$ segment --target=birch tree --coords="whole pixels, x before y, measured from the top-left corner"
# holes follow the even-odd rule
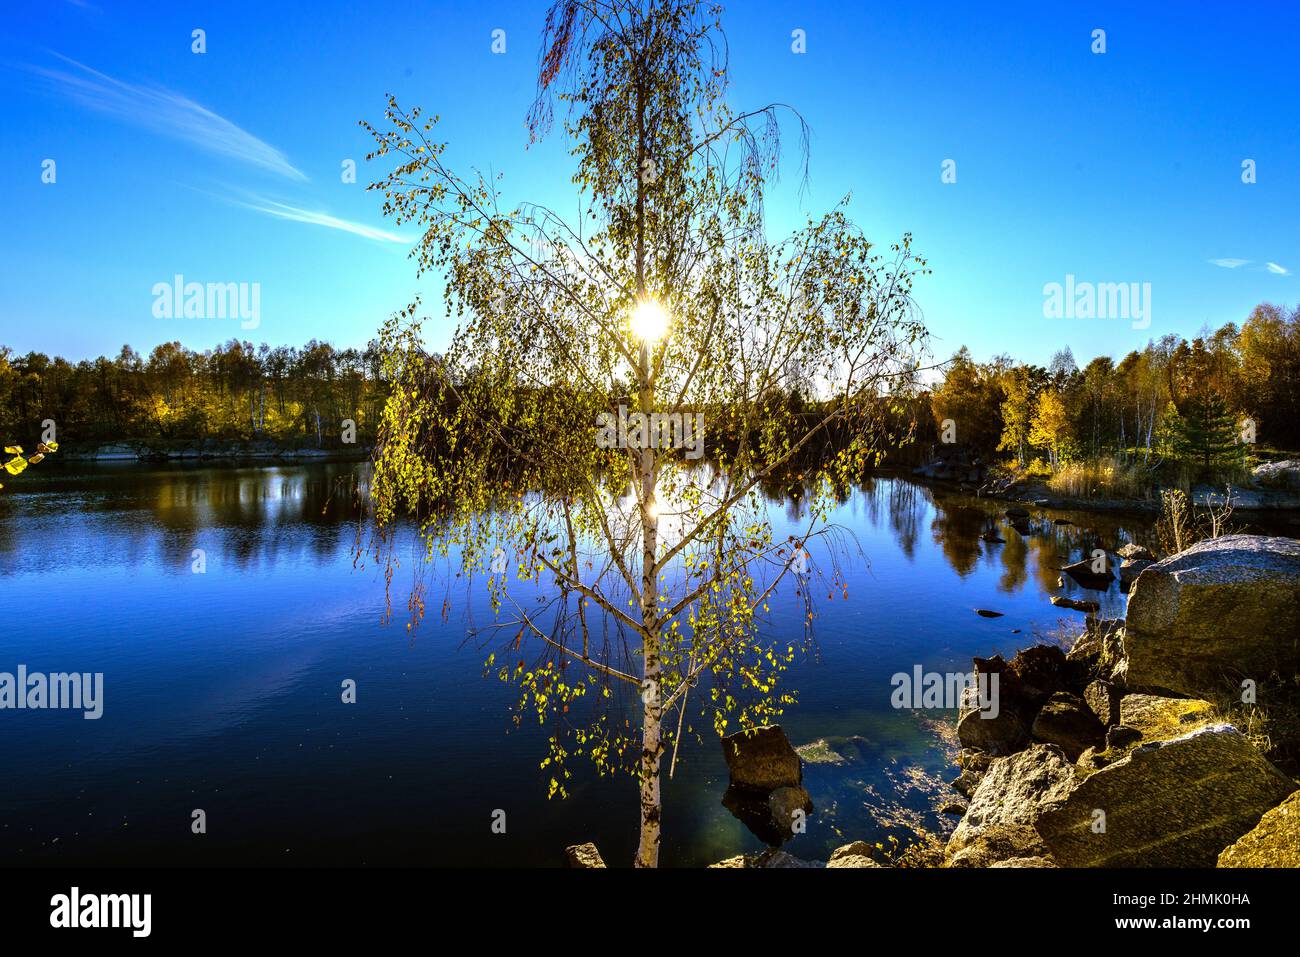
[[[777,173],[782,126],[807,139],[801,116],[779,103],[736,112],[727,103],[726,41],[714,6],[688,1],[560,0],[547,14],[530,136],[547,136],[557,113],[574,158],[575,216],[507,198],[505,179],[452,169],[436,136],[437,117],[388,99],[385,122],[372,127],[386,215],[423,230],[412,258],[445,278],[445,309],[456,330],[443,356],[427,352],[419,301],[389,319],[382,336],[385,369],[394,384],[382,418],[371,483],[373,529],[363,553],[384,564],[392,592],[404,526],[414,526],[421,542],[407,602],[412,629],[425,613],[431,584],[444,580],[488,589],[495,618],[471,631],[492,672],[518,690],[517,722],[536,719],[552,730],[543,764],[553,795],[564,796],[575,757],[590,759],[600,773],[631,773],[639,790],[638,867],[658,866],[661,835],[663,758],[684,737],[729,733],[766,722],[796,700],[783,675],[805,644],[816,612],[814,593],[848,597],[838,564],[848,547],[828,518],[838,495],[889,446],[890,384],[914,374],[926,333],[911,300],[913,279],[925,268],[906,237],[881,251],[849,220],[846,200],[778,241],[767,237],[764,190]],[[777,489],[797,489],[806,506],[797,534],[777,535],[764,497]],[[777,634],[767,625],[777,600],[797,602],[805,625],[800,634]],[[439,611],[452,608],[449,586]]]

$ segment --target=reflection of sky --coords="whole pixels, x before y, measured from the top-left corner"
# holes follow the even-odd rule
[[[0,795],[0,856],[70,860],[78,853],[126,862],[183,856],[189,809],[203,806],[218,823],[205,846],[212,861],[278,861],[288,846],[294,862],[554,862],[564,844],[593,839],[615,859],[630,857],[636,798],[628,780],[591,780],[578,765],[568,803],[547,803],[536,720],[515,729],[509,719],[510,691],[482,670],[485,652],[464,644],[467,609],[477,625],[491,620],[481,581],[437,581],[426,596],[429,616],[412,641],[402,627],[410,562],[394,578],[395,625],[382,628],[383,582],[373,565],[354,571],[348,497],[337,493],[352,466],[315,465],[284,469],[123,468],[81,476],[48,469],[0,504],[0,573],[8,619],[0,644],[0,670],[105,672],[105,715],[92,723],[71,712],[0,712],[0,752],[18,773]],[[866,787],[891,793],[886,773],[920,760],[932,773],[943,770],[933,739],[912,716],[889,708],[890,675],[912,669],[967,670],[972,654],[1009,653],[1066,622],[1068,635],[1080,631],[1083,616],[1050,607],[1060,567],[1097,541],[1112,546],[1130,534],[1109,518],[1072,515],[1078,526],[1052,526],[1024,540],[998,519],[998,504],[940,496],[907,482],[878,480],[855,490],[835,514],[852,560],[845,565],[849,598],[814,587],[816,649],[789,674],[802,703],[782,719],[796,745],[823,737],[862,737],[863,763],[808,771],[819,814],[792,850],[816,857],[846,835],[878,839],[861,799]],[[753,840],[720,805],[726,770],[706,722],[702,746],[688,739],[667,792],[665,860],[697,863],[753,848]],[[789,592],[771,601],[769,634],[793,638],[801,632],[801,607]],[[510,843],[486,844],[469,821],[507,807],[518,826]],[[770,504],[778,538],[800,527],[802,506]],[[341,705],[340,682],[357,680],[358,704]],[[192,548],[207,552],[207,573],[189,573]],[[811,545],[813,565],[828,566],[825,540]],[[977,535],[992,524],[1007,544],[987,545]],[[1108,613],[1123,608],[1114,588],[1103,598]],[[454,608],[445,624],[436,611],[446,597]],[[974,608],[1001,611],[1003,618],[981,619]],[[511,589],[525,605],[531,592],[516,585]],[[1067,582],[1066,594],[1095,596]]]

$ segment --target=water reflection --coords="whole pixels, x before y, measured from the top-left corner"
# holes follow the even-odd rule
[[[47,551],[49,530],[64,516],[76,513],[87,536],[111,524],[114,553],[100,556],[107,563],[151,566],[169,574],[190,574],[195,549],[202,549],[209,563],[241,572],[274,566],[277,561],[310,557],[322,564],[333,561],[341,544],[355,541],[359,499],[367,493],[368,466],[349,463],[328,463],[319,465],[254,468],[153,467],[123,466],[87,470],[47,471],[37,480],[17,485],[0,500],[0,575],[56,567],[61,560]]]
[[[358,495],[365,493],[367,469],[347,462],[263,468],[160,466],[37,470],[8,485],[0,499],[0,584],[25,623],[0,638],[0,670],[21,662],[40,670],[105,671],[106,715],[95,723],[27,711],[0,719],[0,753],[23,772],[0,789],[0,862],[273,863],[328,864],[559,864],[566,844],[595,841],[608,861],[630,861],[636,837],[634,782],[574,776],[571,801],[549,803],[538,765],[545,728],[511,726],[509,689],[483,677],[483,655],[464,645],[467,616],[491,616],[483,590],[456,584],[456,614],[428,622],[417,640],[378,624],[384,605],[382,577],[353,567]],[[1125,600],[1115,584],[1099,596],[1061,575],[1061,566],[1128,541],[1153,545],[1148,518],[1034,510],[1022,534],[1004,516],[1006,504],[934,489],[898,477],[872,476],[844,491],[832,519],[856,545],[845,568],[848,597],[818,603],[814,653],[796,662],[788,676],[800,699],[780,720],[796,747],[824,740],[840,757],[804,768],[815,811],[786,850],[812,859],[849,840],[887,840],[882,812],[910,814],[940,827],[932,788],[906,785],[917,768],[930,779],[950,775],[934,724],[948,715],[893,710],[891,675],[913,669],[967,670],[973,655],[1008,654],[1059,628],[1077,635],[1084,616],[1049,605],[1052,594],[1101,600],[1103,616],[1122,616]],[[763,846],[721,804],[728,776],[716,738],[708,728],[684,742],[674,778],[665,788],[664,864],[699,865]],[[809,488],[771,485],[762,490],[778,536],[808,518]],[[213,831],[198,859],[186,827],[175,827],[175,809],[198,805],[234,824]],[[463,824],[482,815],[485,797],[511,810],[511,842]],[[767,627],[792,639],[804,632],[801,605],[775,600]],[[339,705],[339,681],[357,678],[359,705]],[[207,553],[207,574],[190,575],[194,548]]]

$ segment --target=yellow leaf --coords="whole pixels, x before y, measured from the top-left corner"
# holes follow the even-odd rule
[[[27,466],[27,461],[20,457],[16,457],[5,463],[5,469],[12,475],[16,475],[22,472]]]
[[[4,451],[6,454],[17,455],[21,455],[23,452],[23,447],[16,445],[5,446]]]

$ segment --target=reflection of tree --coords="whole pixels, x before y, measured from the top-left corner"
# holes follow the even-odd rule
[[[909,560],[914,560],[916,547],[919,537],[920,516],[922,509],[921,497],[924,493],[922,487],[913,483],[904,481],[893,481],[886,484],[890,525],[894,533],[896,543]]]
[[[1003,530],[1002,535],[1006,540],[1005,544],[997,545],[1003,570],[999,580],[998,589],[1006,593],[1012,593],[1022,588],[1028,579],[1026,565],[1030,549],[1028,540],[1010,528]]]
[[[931,525],[932,536],[955,571],[962,577],[967,577],[975,568],[980,556],[979,536],[987,524],[987,513],[982,509],[961,505],[944,507],[936,504],[936,513]]]
[[[113,561],[128,565],[154,565],[173,574],[189,574],[192,550],[203,548],[210,564],[219,564],[245,571],[311,555],[319,565],[333,560],[352,543],[356,518],[354,486],[369,468],[334,462],[281,468],[117,468],[69,478],[56,473],[28,483],[27,493],[50,496],[59,514],[80,513],[83,527],[112,526]],[[18,567],[17,556],[33,548],[44,530],[38,525],[0,520],[0,567]]]

